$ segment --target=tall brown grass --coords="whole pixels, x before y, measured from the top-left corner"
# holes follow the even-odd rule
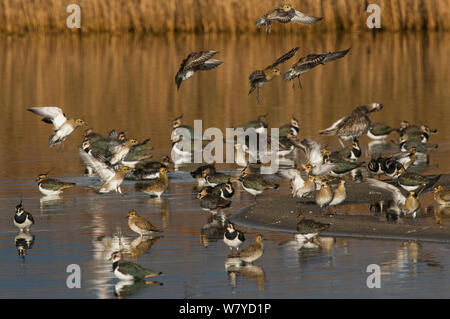
[[[254,26],[255,20],[271,9],[280,5],[285,1],[275,0],[0,0],[0,32],[11,33],[44,32],[48,33],[71,32],[66,26],[67,13],[65,8],[72,3],[80,4],[82,12],[81,32],[106,32],[119,33],[128,32],[162,34],[176,32],[217,33],[221,32],[240,33],[264,32]],[[295,24],[280,25],[276,24],[273,28],[273,32],[322,32],[342,30],[351,31],[370,31],[366,26],[366,20],[369,14],[365,10],[368,3],[378,4],[381,8],[381,21],[383,29],[392,31],[407,30],[450,30],[450,0],[285,0],[297,9],[310,15],[324,17],[324,20],[313,26],[303,26]]]

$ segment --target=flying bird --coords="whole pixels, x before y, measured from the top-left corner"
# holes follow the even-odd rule
[[[77,127],[88,124],[82,119],[75,119],[67,118],[63,112],[61,108],[52,106],[46,106],[44,107],[36,107],[28,108],[28,112],[29,111],[35,114],[43,117],[43,121],[48,124],[53,124],[54,130],[55,130],[54,134],[51,134],[49,138],[49,145],[53,147],[58,145],[62,143]]]
[[[217,51],[210,50],[208,51],[191,52],[183,61],[180,66],[175,78],[175,82],[177,86],[177,91],[180,87],[182,82],[192,77],[196,71],[204,71],[212,69],[218,66],[224,62],[211,58],[219,52]]]
[[[284,74],[283,79],[286,81],[290,81],[297,78],[299,83],[299,87],[301,88],[300,75],[310,70],[319,65],[324,65],[325,63],[337,60],[345,56],[349,52],[350,48],[349,49],[342,51],[331,52],[319,54],[310,54],[304,57],[302,57]],[[294,83],[292,87],[294,88]]]
[[[248,93],[250,95],[257,88],[257,100],[259,104],[259,89],[265,84],[270,81],[275,77],[281,74],[279,69],[275,67],[282,63],[283,63],[294,56],[300,47],[296,47],[285,54],[278,59],[272,64],[266,67],[265,69],[252,72],[249,78],[249,82],[251,87]]]
[[[255,23],[256,27],[266,27],[266,32],[270,33],[271,27],[272,22],[276,22],[284,24],[291,22],[307,25],[312,25],[323,19],[323,18],[312,17],[294,9],[291,5],[287,4],[267,12],[263,17],[257,19]]]

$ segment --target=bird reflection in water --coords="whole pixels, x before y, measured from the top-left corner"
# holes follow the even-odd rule
[[[201,244],[206,248],[209,246],[210,242],[215,242],[223,239],[223,236],[226,230],[226,224],[227,218],[225,214],[221,211],[216,214],[211,214],[208,216],[207,223],[202,227],[200,237]]]
[[[170,219],[169,206],[169,202],[167,199],[159,197],[153,197],[146,200],[148,204],[159,209],[160,211],[162,223],[162,227],[163,229],[167,228],[169,219]]]
[[[434,215],[436,224],[441,225],[443,225],[445,219],[446,219],[450,218],[450,206],[440,205],[436,207],[434,207]]]
[[[162,282],[154,281],[137,280],[135,281],[126,281],[120,280],[114,287],[114,295],[117,299],[121,299],[129,297],[135,295],[139,292],[145,288],[151,287],[154,286],[162,286],[163,284]]]
[[[265,282],[266,278],[264,270],[261,266],[256,265],[247,263],[243,263],[239,258],[227,258],[225,262],[225,268],[227,272],[230,284],[234,290],[237,286],[237,277],[241,276],[248,279],[256,280],[258,291],[263,291],[265,287]]]
[[[32,249],[33,246],[35,242],[35,235],[29,232],[19,232],[15,237],[15,245],[17,249],[18,253],[18,256],[22,257],[23,262],[25,262],[25,258],[27,250]]]
[[[389,275],[397,272],[400,278],[412,276],[410,275],[416,276],[420,273],[419,264],[425,265],[431,267],[435,267],[444,268],[439,261],[434,260],[434,257],[424,251],[422,244],[416,241],[405,241],[396,250],[395,258],[389,261],[380,264],[382,271],[382,275]]]

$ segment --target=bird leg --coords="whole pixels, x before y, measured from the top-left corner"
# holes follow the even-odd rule
[[[345,147],[345,145],[339,136],[338,139],[340,143],[343,148]]]
[[[298,81],[300,90],[301,89],[302,89],[301,81],[300,80],[300,76],[297,77]]]
[[[259,93],[259,87],[257,87],[257,100],[258,104],[260,104]]]

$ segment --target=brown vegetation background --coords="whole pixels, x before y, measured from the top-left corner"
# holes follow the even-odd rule
[[[66,20],[70,13],[65,12],[67,7],[71,3],[79,4],[81,8],[81,32],[112,32],[116,33],[130,32],[160,34],[175,32],[188,32],[207,33],[216,32],[245,33],[264,32],[254,25],[255,20],[270,10],[281,5],[284,1],[270,0],[0,0],[0,32],[11,33],[43,32],[48,33],[71,32],[66,25]],[[287,2],[306,14],[324,18],[324,20],[313,26],[304,26],[296,24],[278,25],[273,26],[273,32],[322,32],[342,30],[350,31],[369,31],[365,24],[369,13],[365,12],[368,4],[378,4],[381,9],[381,23],[384,30],[396,31],[403,30],[450,30],[450,0],[292,0]]]

